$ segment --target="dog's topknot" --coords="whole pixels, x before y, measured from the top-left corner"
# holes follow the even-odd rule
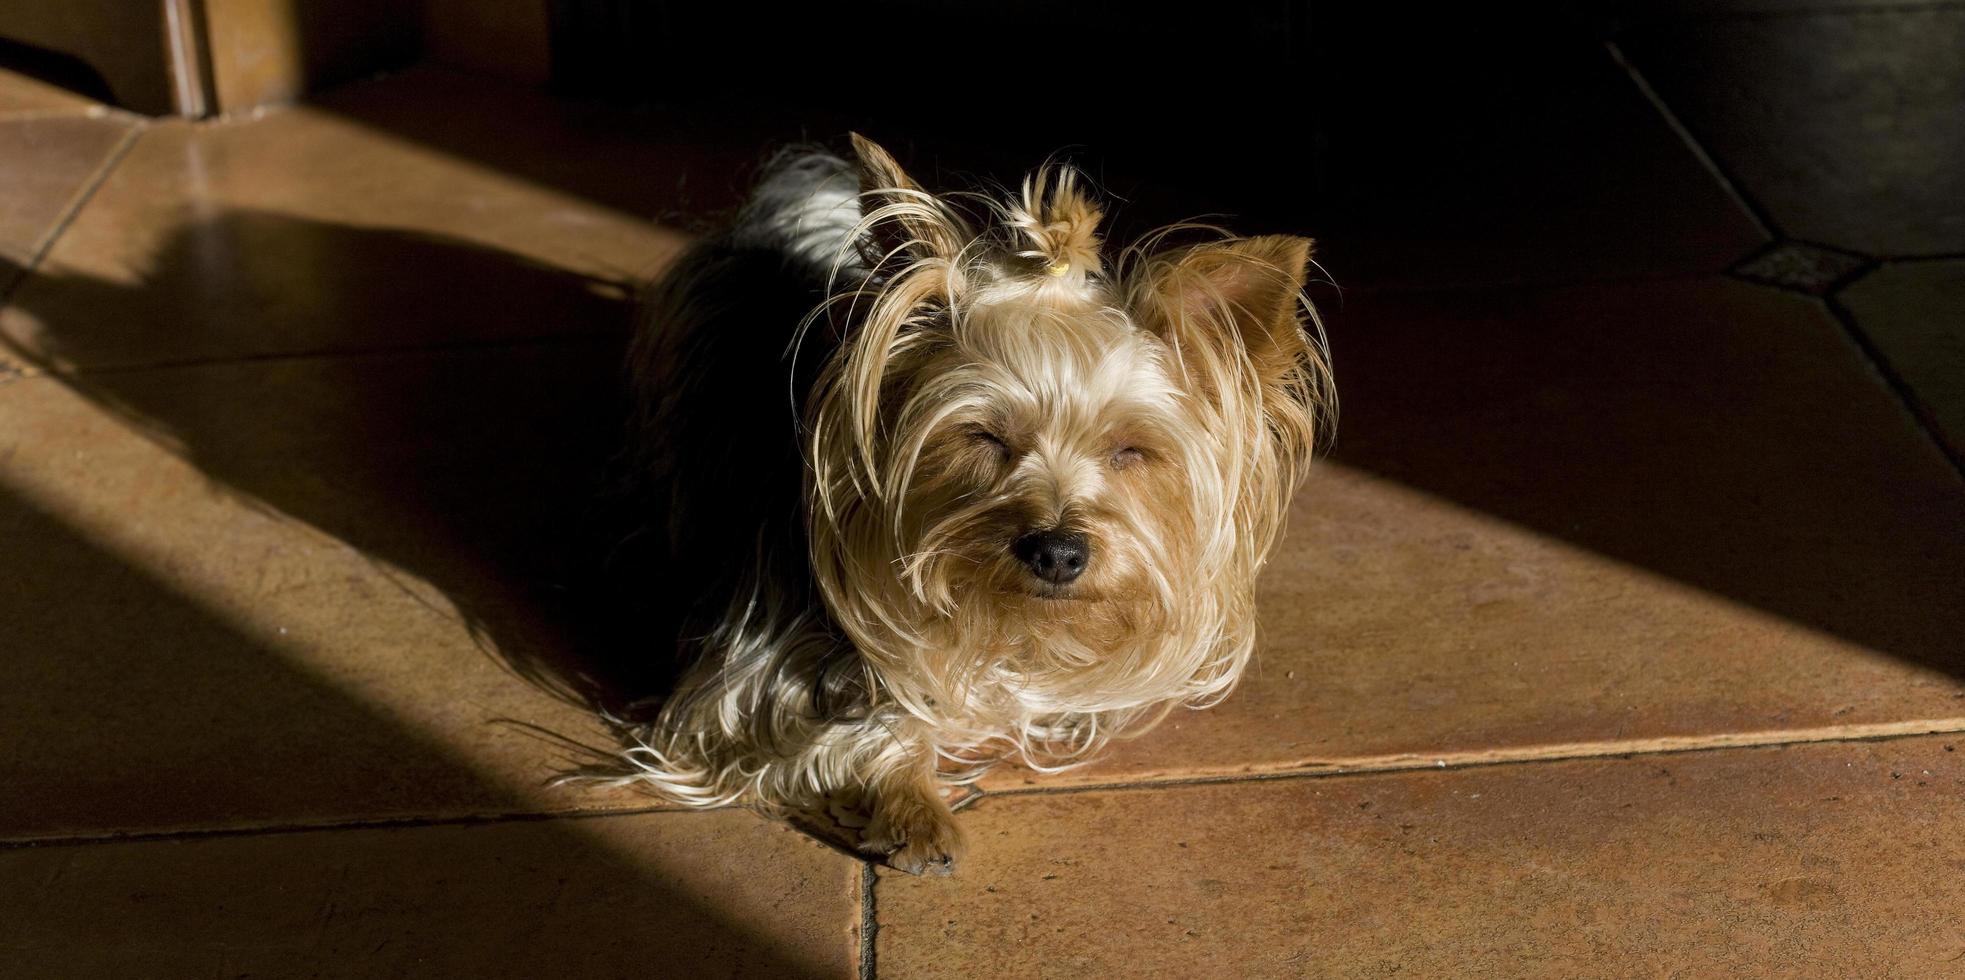
[[[1024,179],[1019,200],[1008,207],[1008,224],[1021,235],[1029,247],[1017,255],[1039,261],[1045,273],[1074,286],[1102,272],[1098,226],[1103,215],[1099,207],[1078,190],[1078,172],[1069,166],[1057,165],[1042,168]]]

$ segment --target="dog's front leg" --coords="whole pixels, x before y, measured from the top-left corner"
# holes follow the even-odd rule
[[[861,850],[885,856],[888,865],[910,874],[949,874],[964,844],[949,807],[939,792],[933,748],[896,739],[878,758],[865,786],[871,822],[862,836]]]

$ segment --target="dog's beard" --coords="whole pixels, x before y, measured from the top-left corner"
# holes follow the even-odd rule
[[[1220,595],[1241,587],[1201,568],[1200,524],[1218,524],[1225,516],[1197,514],[1191,494],[1156,485],[1129,499],[1066,510],[1061,523],[1088,539],[1093,568],[1075,581],[1056,583],[1042,579],[1010,555],[1012,538],[1029,522],[1029,510],[1013,499],[945,503],[937,498],[939,482],[932,474],[918,484],[922,497],[882,512],[866,506],[850,515],[845,535],[827,539],[851,544],[836,566],[848,573],[847,587],[833,594],[834,614],[844,624],[857,624],[856,640],[895,699],[949,731],[1022,731],[1046,716],[1123,713],[1180,696],[1224,638],[1237,638]],[[914,521],[912,514],[938,506],[940,513]]]

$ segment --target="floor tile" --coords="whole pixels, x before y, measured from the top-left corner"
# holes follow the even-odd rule
[[[647,976],[837,978],[854,976],[859,864],[742,811],[245,836],[0,851],[0,958],[10,975],[50,978],[128,976],[500,978]]]
[[[1965,896],[1965,757],[1949,737],[1473,768],[1465,770],[985,798],[958,817],[972,845],[953,878],[883,876],[876,886],[878,975],[895,978],[943,975],[957,948],[966,974],[1021,977],[1350,976],[1568,977],[1588,974],[1947,977],[1965,962],[1965,932],[1953,910]]]
[[[1338,91],[1368,78],[1372,99],[1319,98],[1287,127],[1249,107],[1219,107],[1189,139],[1168,142],[1153,125],[1122,115],[1114,119],[948,118],[863,96],[801,112],[778,105],[670,105],[636,112],[540,99],[523,90],[425,68],[328,94],[318,110],[630,214],[652,214],[675,226],[695,228],[735,201],[756,165],[784,144],[817,141],[839,146],[850,128],[887,140],[930,187],[968,190],[979,177],[1011,186],[1052,153],[1073,159],[1114,197],[1107,228],[1118,242],[1161,224],[1211,214],[1242,232],[1286,231],[1317,236],[1330,275],[1346,288],[1627,278],[1722,270],[1762,246],[1764,238],[1596,41],[1579,35],[1511,42],[1510,26],[1483,12],[1479,45],[1451,41],[1416,42],[1372,19],[1331,28],[1348,39],[1304,84]]]
[[[1965,458],[1965,261],[1895,263],[1873,273],[1841,292],[1837,298],[1855,317],[1857,326],[1911,391],[1956,458]]]
[[[1279,232],[1314,236],[1323,270],[1344,290],[1639,278],[1723,270],[1765,244],[1760,231],[1593,36],[1494,8],[1429,11],[1429,29],[1413,31],[1403,9],[1326,5],[1308,14],[1311,52],[1290,82],[1248,81],[1251,92],[1190,92],[1167,101],[1209,100],[1207,109],[1180,119],[1180,137],[1168,139],[1162,118],[1120,121],[1067,116],[1049,120],[920,122],[919,114],[886,119],[870,108],[875,135],[890,134],[933,170],[977,170],[1010,180],[1044,154],[1063,148],[1116,197],[1110,219],[1115,242],[1167,221],[1203,218],[1247,234]],[[1033,146],[1032,126],[1046,127],[1056,144]]]
[[[1965,154],[1965,7],[1901,8],[1794,16],[1682,21],[1639,28],[1622,42],[1632,58],[1673,110],[1788,235],[1882,256],[1965,251],[1965,169],[1956,164]]]
[[[1847,13],[1858,11],[1902,9],[1908,7],[1938,7],[1959,5],[1951,0],[1930,0],[1908,4],[1902,0],[1646,0],[1642,2],[1614,4],[1618,17],[1641,22],[1651,20],[1680,20],[1694,17],[1779,16],[1802,14]]]
[[[356,350],[594,333],[621,322],[588,320],[588,294],[619,295],[658,268],[682,239],[637,215],[618,212],[313,108],[294,108],[249,121],[205,124],[161,123],[148,129],[49,254],[43,274],[16,291],[17,310],[0,319],[0,335],[45,360],[92,368],[307,352]],[[525,316],[505,309],[514,296]]]
[[[1965,564],[1965,487],[1817,302],[1738,282],[1704,281],[1361,297],[1332,316],[1331,332],[1343,409],[1335,453],[1298,496],[1289,532],[1260,583],[1264,633],[1252,671],[1223,705],[1176,715],[1145,739],[1117,745],[1098,764],[1037,779],[1017,769],[991,774],[985,786],[1047,785],[1283,769],[1426,764],[1437,758],[1510,757],[1596,746],[1850,730],[1855,726],[1965,727],[1965,609],[1957,601],[1957,570]]]
[[[353,84],[322,94],[313,103],[314,111],[579,200],[621,214],[648,219],[668,227],[698,231],[740,200],[758,167],[785,144],[830,138],[843,148],[847,125],[806,129],[777,114],[769,121],[736,115],[686,115],[673,111],[549,97],[536,89],[427,64],[367,83]]]
[[[501,666],[559,679],[563,641],[550,605],[562,570],[552,559],[593,489],[592,459],[614,431],[606,411],[618,354],[606,345],[568,343],[387,357],[304,358],[96,375],[27,377],[0,388],[0,580],[0,718],[9,734],[0,747],[9,792],[0,797],[0,839],[636,805],[649,802],[630,793],[544,786],[568,753],[505,719],[592,739],[594,719]]]
[[[1279,195],[1314,174],[1315,193],[1302,227],[1263,227],[1265,210],[1260,199],[1235,207],[1257,231],[1297,231],[1319,239],[1319,259],[1334,281],[1345,289],[1509,283],[1554,283],[1720,271],[1762,246],[1765,238],[1594,36],[1552,28],[1549,19],[1486,9],[1443,12],[1444,22],[1418,32],[1403,22],[1405,10],[1316,10],[1311,30],[1325,38],[1304,120],[1317,137],[1267,191]]]
[[[11,71],[0,70],[0,120],[8,120],[19,117],[76,114],[87,114],[97,108],[97,104],[88,99],[60,88]]]
[[[1733,276],[1749,281],[1814,296],[1825,296],[1870,270],[1876,264],[1863,255],[1786,239],[1731,269]]]
[[[96,174],[127,135],[133,123],[123,119],[71,116],[8,119],[0,114],[0,294],[20,268],[29,263],[92,176]]]

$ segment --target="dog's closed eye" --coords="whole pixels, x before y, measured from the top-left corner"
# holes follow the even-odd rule
[[[976,428],[969,431],[969,437],[977,446],[989,449],[1005,460],[1011,459],[1014,453],[1007,441],[989,430],[980,428]]]

